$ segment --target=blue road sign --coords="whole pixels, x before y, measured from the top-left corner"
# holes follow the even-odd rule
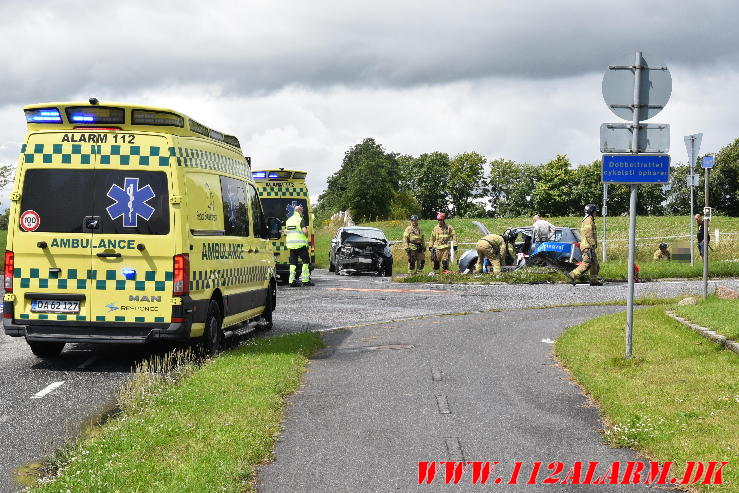
[[[669,182],[669,176],[670,156],[665,154],[625,154],[611,155],[605,154],[602,160],[602,182],[607,183],[634,184],[663,184]]]
[[[704,156],[702,159],[702,168],[713,168],[714,166],[714,156]]]

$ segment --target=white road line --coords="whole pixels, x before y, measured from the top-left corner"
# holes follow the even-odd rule
[[[548,338],[546,338],[541,340],[542,343],[553,344],[556,342]]]
[[[85,369],[92,365],[94,363],[99,359],[99,356],[95,355],[89,358],[78,366],[77,369]]]
[[[58,381],[60,382],[55,382],[49,385],[48,386],[31,397],[33,399],[37,399],[42,398],[56,389],[65,383],[64,381]]]

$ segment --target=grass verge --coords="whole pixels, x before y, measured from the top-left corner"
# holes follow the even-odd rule
[[[699,300],[696,305],[680,306],[675,307],[674,312],[678,315],[689,320],[694,323],[713,330],[718,333],[734,341],[739,341],[739,300],[718,299],[714,296],[710,296],[707,300]]]
[[[297,388],[309,355],[323,345],[319,336],[311,332],[270,338],[260,338],[206,362],[202,367],[188,372],[177,382],[160,381],[152,386],[135,383],[124,392],[122,413],[99,428],[89,437],[66,449],[56,461],[54,474],[35,491],[52,492],[79,491],[151,491],[164,492],[195,491],[253,491],[254,467],[269,460],[283,415],[284,397]]]
[[[631,360],[623,360],[625,313],[600,317],[567,330],[555,343],[554,350],[561,363],[570,370],[574,378],[599,405],[606,420],[605,438],[612,446],[631,447],[658,461],[675,461],[675,476],[681,477],[687,461],[729,461],[723,472],[724,485],[693,485],[700,491],[734,492],[739,490],[739,399],[739,366],[736,355],[708,341],[666,316],[662,307],[653,307],[635,311],[634,356]]]

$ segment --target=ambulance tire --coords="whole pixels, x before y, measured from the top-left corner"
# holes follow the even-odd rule
[[[223,346],[224,336],[222,329],[222,321],[219,306],[215,300],[211,300],[208,309],[208,314],[206,318],[205,327],[201,342],[201,346],[206,356],[214,356],[220,352]]]
[[[276,305],[276,286],[274,282],[271,282],[269,286],[265,302],[265,309],[261,316],[261,321],[256,325],[257,329],[261,331],[267,331],[273,328],[273,312]]]
[[[60,356],[65,346],[65,342],[29,341],[28,343],[34,355],[41,358],[54,358]]]
[[[384,276],[388,277],[392,277],[393,266],[393,262],[391,258],[387,263],[386,262]]]
[[[329,259],[329,266],[328,271],[330,272],[334,272],[336,271],[336,267]]]

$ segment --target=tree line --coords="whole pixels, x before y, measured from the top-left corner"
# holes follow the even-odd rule
[[[439,211],[459,217],[513,217],[540,214],[547,216],[579,215],[586,203],[602,204],[601,160],[575,167],[565,155],[558,155],[549,162],[541,164],[521,163],[505,159],[489,160],[478,152],[466,152],[452,156],[438,151],[414,156],[390,152],[372,138],[367,138],[346,151],[340,169],[329,177],[325,191],[319,197],[316,214],[320,221],[339,211],[348,210],[357,221],[366,221],[407,218],[412,213],[426,219],[434,218]],[[638,215],[687,215],[690,211],[690,194],[688,185],[689,165],[680,163],[672,164],[669,188],[657,185],[639,186]],[[718,214],[739,216],[739,138],[717,152],[709,184],[711,204]],[[608,215],[627,215],[629,207],[629,187],[625,185],[608,185]],[[702,209],[704,188],[700,157],[696,168],[700,173],[700,184],[695,190],[696,210]]]

